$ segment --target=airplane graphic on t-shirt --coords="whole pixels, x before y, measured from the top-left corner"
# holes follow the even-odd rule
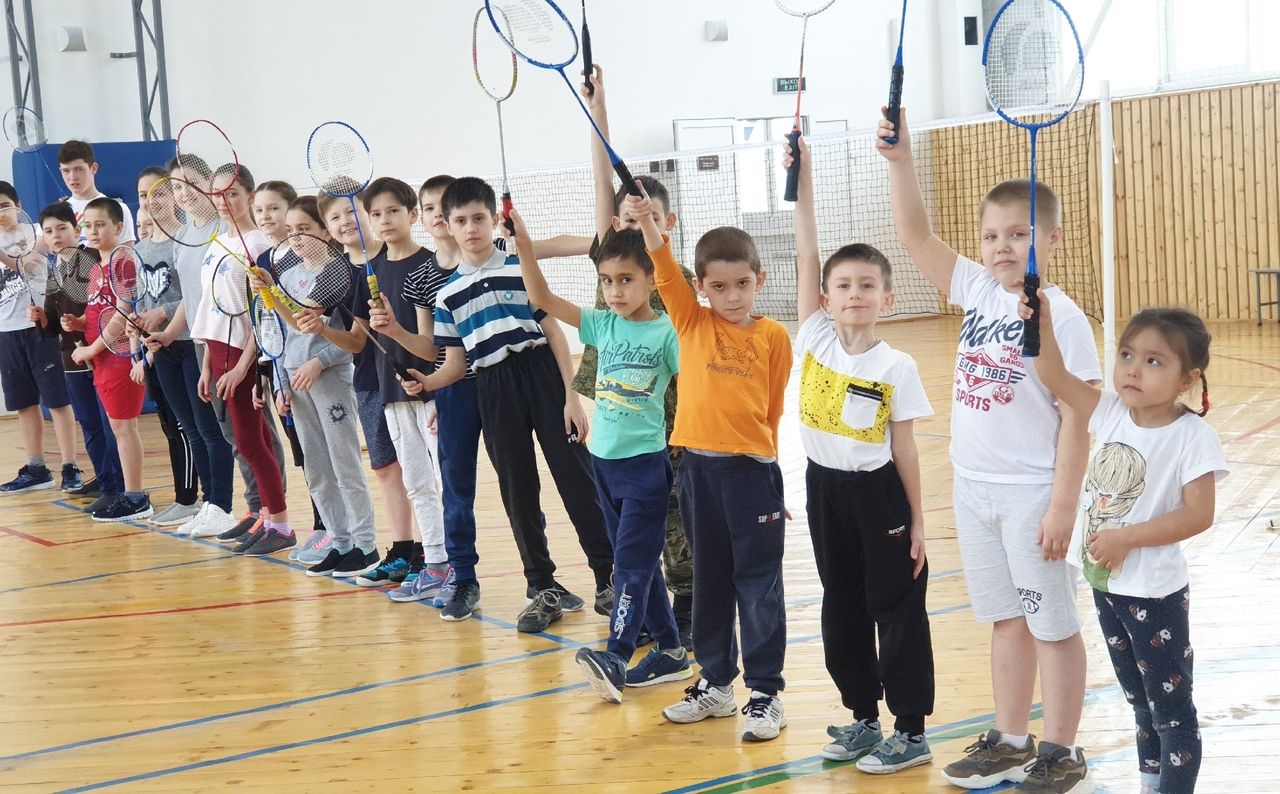
[[[616,407],[631,410],[641,410],[640,406],[633,403],[653,397],[659,376],[654,375],[647,385],[642,387],[637,387],[612,377],[604,377],[597,380],[596,387],[596,398],[610,401]]]

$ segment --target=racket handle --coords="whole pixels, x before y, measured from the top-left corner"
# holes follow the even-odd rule
[[[904,66],[900,63],[895,63],[892,70],[889,98],[885,117],[893,125],[895,134],[891,137],[886,137],[884,142],[895,145],[898,141],[897,133],[900,117],[901,100],[904,76]]]
[[[593,73],[593,62],[590,35],[585,19],[584,18],[581,34],[581,40],[583,60],[583,68],[584,86],[589,97],[594,97],[594,85],[590,78]]]
[[[1024,322],[1024,331],[1022,345],[1022,354],[1024,358],[1037,358],[1040,353],[1040,300],[1037,294],[1040,286],[1040,280],[1038,275],[1026,274],[1024,278],[1024,292],[1028,300],[1028,305],[1031,310],[1031,318]]]
[[[371,299],[380,309],[383,305],[376,275],[372,272],[372,268],[366,262],[366,281]]]
[[[638,196],[644,196],[637,182],[631,173],[626,163],[620,159],[613,163],[613,169],[620,179],[622,185],[626,187],[629,195]]]
[[[510,234],[514,234],[515,230],[513,221],[511,219],[511,214],[513,207],[512,198],[510,192],[504,192],[501,197],[502,207],[502,221],[504,226]]]
[[[792,164],[787,170],[787,175],[784,196],[784,201],[797,202],[799,176],[801,165],[801,154],[798,145],[801,135],[800,130],[793,130],[786,138],[791,149],[792,159]]]

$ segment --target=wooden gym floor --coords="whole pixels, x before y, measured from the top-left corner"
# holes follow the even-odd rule
[[[148,790],[474,790],[697,792],[747,790],[905,792],[950,790],[937,774],[992,720],[987,630],[972,621],[954,539],[947,443],[955,317],[883,325],[885,338],[916,356],[938,415],[920,424],[932,580],[930,590],[939,695],[928,730],[936,762],[896,776],[874,778],[818,758],[826,724],[849,722],[823,666],[818,585],[803,513],[804,457],[796,436],[794,404],[783,421],[784,466],[791,510],[786,563],[789,641],[784,699],[789,725],[777,741],[749,746],[740,743],[738,718],[680,727],[663,721],[659,709],[681,696],[681,683],[629,691],[621,708],[604,703],[585,690],[572,652],[605,636],[604,619],[589,612],[568,616],[545,635],[522,635],[513,630],[525,585],[487,461],[481,463],[479,512],[483,612],[460,625],[441,622],[432,606],[391,603],[378,591],[303,575],[300,566],[281,559],[236,559],[217,542],[185,540],[143,524],[94,524],[54,491],[5,497],[0,507],[0,788],[25,791]],[[1277,623],[1280,504],[1280,330],[1273,324],[1214,324],[1211,422],[1221,435],[1233,472],[1218,490],[1217,523],[1190,544],[1197,699],[1207,748],[1200,789],[1206,792],[1280,792],[1275,746],[1280,736],[1280,627]],[[1080,734],[1101,792],[1137,791],[1131,714],[1118,692],[1083,584],[1079,590],[1090,657],[1087,703]],[[588,595],[592,580],[553,490],[545,501],[561,578],[571,589]],[[156,421],[144,417],[148,484],[159,507],[169,502],[167,457]],[[6,479],[20,464],[18,423],[0,421]],[[304,506],[302,473],[290,469],[292,503]],[[56,462],[51,429],[45,453]]]

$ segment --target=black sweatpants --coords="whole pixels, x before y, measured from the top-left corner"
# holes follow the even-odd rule
[[[692,626],[702,676],[711,685],[728,687],[738,675],[738,644],[735,632],[735,616],[740,620],[744,683],[751,689],[775,695],[784,688],[783,670],[786,647],[786,628],[782,565],[785,533],[783,479],[777,463],[762,463],[745,456],[713,457],[686,450],[678,475],[678,496],[683,521],[693,554],[694,578]]]
[[[147,366],[145,370],[149,394],[156,407],[156,414],[167,442],[175,491],[175,503],[182,505],[195,505],[199,494],[199,482],[191,445],[186,432],[196,432],[195,428],[183,428],[176,417],[161,386],[155,366]]]
[[[822,628],[826,666],[846,705],[858,719],[878,719],[881,695],[896,718],[895,729],[914,735],[923,733],[925,716],[933,712],[935,691],[933,655],[926,603],[928,563],[917,578],[912,578],[914,562],[910,557],[911,507],[893,462],[873,471],[853,472],[830,469],[809,461],[806,475],[808,520],[818,572],[823,585]]]
[[[548,548],[540,500],[540,485],[533,443],[534,433],[595,578],[598,591],[609,584],[613,568],[613,555],[596,495],[589,455],[584,445],[569,441],[564,428],[565,389],[551,349],[545,345],[512,354],[497,364],[476,370],[477,393],[485,446],[497,474],[502,499],[515,539],[528,584],[539,590],[553,587],[555,567]]]

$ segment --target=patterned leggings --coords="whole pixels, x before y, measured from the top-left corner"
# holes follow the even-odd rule
[[[1189,587],[1159,599],[1133,597],[1094,591],[1099,623],[1106,640],[1114,670],[1126,697],[1135,713],[1139,771],[1160,775],[1159,790],[1162,794],[1189,794],[1194,791],[1202,756],[1196,709],[1192,699],[1192,678],[1193,656],[1189,635]]]

